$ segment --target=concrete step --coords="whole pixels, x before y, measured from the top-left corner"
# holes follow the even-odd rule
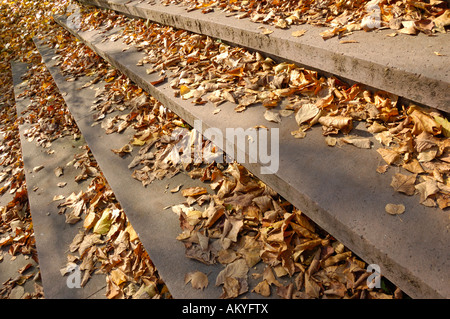
[[[448,93],[450,89],[450,34],[442,34],[430,36],[422,34],[415,36],[400,34],[395,37],[387,37],[394,31],[389,29],[372,32],[358,31],[344,39],[356,41],[350,44],[341,44],[338,37],[322,40],[320,33],[330,28],[308,25],[292,26],[287,30],[279,29],[272,26],[252,22],[248,19],[236,19],[236,17],[228,17],[218,9],[205,15],[198,10],[188,12],[184,6],[172,4],[168,6],[161,5],[159,1],[104,0],[81,0],[80,3],[111,9],[121,13],[205,35],[268,54],[320,71],[336,75],[342,79],[346,79],[395,94],[408,100],[450,113],[450,97]],[[300,37],[292,37],[291,32],[305,29],[305,34]],[[265,36],[258,27],[265,26],[274,32]],[[435,52],[443,54],[438,56]]]
[[[67,265],[68,248],[79,231],[79,225],[71,225],[65,222],[65,216],[59,214],[58,202],[53,201],[54,196],[59,195],[67,197],[73,192],[77,194],[86,187],[85,183],[75,183],[75,177],[80,173],[71,165],[66,167],[66,164],[73,160],[75,154],[80,153],[79,147],[86,144],[83,138],[76,140],[71,136],[66,136],[53,141],[51,148],[54,152],[50,155],[47,149],[37,145],[35,141],[30,142],[24,135],[25,131],[32,126],[24,121],[19,127],[27,189],[38,254],[43,289],[45,298],[50,299],[82,299],[86,298],[99,299],[104,299],[106,286],[105,275],[99,274],[94,274],[83,289],[72,288],[67,283],[67,277],[62,277],[60,270]],[[27,71],[27,64],[14,62],[12,68],[18,118],[30,106],[30,100],[19,96],[27,87],[27,82],[21,80]],[[54,171],[57,167],[61,167],[65,170],[63,176],[57,177]],[[64,188],[57,187],[59,182],[68,182]],[[44,166],[41,170],[35,171],[34,167]]]
[[[270,123],[263,118],[264,109],[257,107],[248,108],[244,114],[236,113],[233,105],[226,103],[221,106],[220,116],[213,115],[215,107],[210,103],[200,106],[174,96],[168,82],[155,85],[150,84],[158,79],[158,75],[146,73],[145,69],[136,65],[145,55],[133,47],[129,48],[119,40],[114,42],[102,40],[118,30],[110,30],[106,33],[98,31],[78,31],[70,28],[65,20],[55,16],[55,20],[167,107],[193,126],[195,120],[200,120],[203,126],[196,128],[207,138],[213,138],[210,128],[216,128],[221,132],[226,132],[226,128],[245,129],[264,124],[270,129],[279,128],[279,169],[272,174],[265,174],[260,170],[264,166],[262,162],[253,163],[248,161],[242,164],[251,172],[275,190],[319,225],[367,262],[380,265],[382,274],[411,296],[420,298],[450,297],[448,272],[450,265],[450,256],[447,248],[450,237],[448,213],[435,208],[429,208],[419,204],[417,196],[406,196],[394,191],[390,186],[395,170],[389,170],[384,174],[377,173],[376,168],[383,162],[376,150],[381,146],[367,131],[364,125],[356,126],[354,134],[371,138],[372,149],[359,149],[349,145],[332,148],[326,145],[320,127],[313,127],[304,139],[294,139],[290,133],[298,128],[293,117],[283,119],[282,124]],[[108,178],[115,191],[120,189],[126,179],[130,177],[129,170],[116,168],[115,175]],[[385,213],[385,206],[389,203],[402,203],[406,208],[406,213],[399,218]],[[136,212],[140,203],[130,202],[130,196],[146,194],[144,190],[136,189],[136,194],[117,195],[124,208],[128,205]],[[104,141],[92,138],[92,149],[96,148],[95,143],[115,145],[122,146],[125,141],[111,140],[106,136]],[[100,163],[106,174],[108,166],[116,165],[113,160],[107,161],[108,154],[105,150],[104,164]],[[83,127],[90,130],[88,123],[78,123],[91,147],[90,134],[83,131]],[[234,145],[234,155],[244,150],[248,156],[248,147]],[[173,228],[166,240],[172,242],[177,233]],[[160,216],[148,225],[166,222]],[[235,144],[225,136],[222,145]],[[154,250],[156,265],[159,252]],[[140,218],[139,212],[129,218]],[[132,224],[142,225],[139,219]],[[168,205],[160,203],[159,207]],[[134,200],[143,197],[135,196]]]

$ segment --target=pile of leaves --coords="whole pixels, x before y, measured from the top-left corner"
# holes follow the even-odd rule
[[[0,298],[43,298],[44,296],[40,280],[39,268],[35,266],[38,262],[33,226],[28,203],[28,191],[26,186],[19,131],[19,120],[16,112],[11,67],[9,61],[16,57],[28,62],[33,59],[33,45],[30,32],[17,32],[17,28],[26,28],[32,25],[35,26],[36,12],[32,14],[33,6],[30,0],[21,11],[20,4],[1,0],[0,7],[0,130],[2,142],[0,148],[0,163],[1,167],[0,178],[0,196],[8,203],[0,208],[0,263],[5,259],[5,252],[11,256],[11,261],[16,259],[19,255],[23,255],[26,260],[33,259],[18,270],[17,276],[2,283]],[[30,291],[23,288],[29,280],[33,281],[34,290]]]
[[[400,33],[412,35],[423,33],[429,35],[438,33],[446,33],[446,29],[450,24],[450,11],[448,7],[448,2],[439,0],[423,1],[417,1],[405,0],[401,1],[379,0],[364,0],[352,1],[330,0],[293,0],[285,1],[273,0],[269,1],[227,0],[161,0],[163,5],[178,4],[185,6],[187,11],[198,10],[205,14],[216,10],[224,13],[228,16],[234,16],[239,19],[247,18],[253,22],[270,25],[282,29],[287,29],[292,25],[310,24],[332,28],[320,33],[321,37],[325,40],[335,36],[343,36],[357,30],[371,30],[385,28],[396,30]],[[272,32],[263,26],[263,32],[268,35]],[[297,37],[302,34],[292,34]]]
[[[10,66],[2,60],[0,70],[0,133],[2,137],[0,162],[1,167],[0,178],[1,187],[0,194],[3,198],[10,198],[5,206],[0,206],[0,264],[5,258],[5,253],[9,254],[12,260],[16,259],[18,255],[23,255],[27,261],[30,257],[34,263],[38,263],[34,234],[28,201],[20,143],[18,124],[15,108],[13,87]],[[43,298],[43,293],[40,278],[39,269],[30,262],[18,269],[18,275],[2,283],[0,290],[0,298],[6,298],[10,296],[26,298]],[[26,292],[22,287],[29,279],[33,280],[34,286],[34,292]]]
[[[70,252],[67,257],[68,264],[61,269],[61,275],[68,275],[77,267],[84,273],[80,284],[83,288],[94,273],[106,274],[106,298],[115,299],[131,298],[135,299],[162,298],[170,298],[170,294],[165,285],[158,276],[157,271],[152,263],[139,238],[116,199],[113,192],[98,167],[89,149],[85,146],[85,150],[76,156],[70,164],[82,171],[78,181],[90,179],[88,190],[72,194],[59,203],[60,214],[65,215],[67,223],[72,224],[83,223],[83,227],[75,237],[69,247]]]

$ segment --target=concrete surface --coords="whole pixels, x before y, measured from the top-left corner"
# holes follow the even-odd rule
[[[305,139],[294,139],[289,133],[297,128],[294,118],[284,119],[281,126],[264,120],[262,107],[250,107],[242,114],[234,112],[234,106],[223,104],[219,115],[213,115],[214,106],[208,103],[201,107],[175,97],[167,82],[156,86],[149,85],[158,75],[146,75],[145,68],[136,66],[136,62],[143,57],[143,53],[131,48],[125,52],[121,51],[125,46],[121,41],[101,43],[104,36],[97,31],[77,32],[69,30],[162,103],[192,125],[197,118],[203,121],[203,131],[212,126],[225,132],[226,128],[247,128],[262,124],[270,128],[280,127],[280,169],[274,174],[260,174],[261,164],[243,163],[249,170],[278,192],[365,261],[380,265],[382,274],[414,298],[450,298],[450,253],[448,249],[450,222],[448,212],[420,205],[417,196],[407,196],[395,192],[390,185],[394,168],[383,174],[376,173],[376,167],[384,162],[375,150],[381,146],[374,139],[372,149],[364,150],[348,145],[338,148],[330,148],[325,143],[320,126],[310,131]],[[406,213],[397,218],[388,214],[384,210],[387,203],[403,203],[406,207]],[[355,132],[363,136],[368,134],[359,126]],[[57,22],[64,26],[64,22],[56,17]]]
[[[337,37],[324,41],[319,34],[329,28],[307,25],[293,26],[286,31],[269,25],[263,25],[274,32],[267,36],[257,28],[264,24],[253,23],[248,19],[239,19],[228,17],[218,10],[204,15],[198,10],[187,12],[184,7],[177,5],[163,6],[157,1],[151,5],[141,1],[117,0],[81,0],[80,2],[114,10],[136,17],[147,19],[159,23],[217,38],[291,61],[303,66],[329,73],[378,89],[384,90],[417,103],[423,104],[450,113],[450,34],[439,34],[432,36],[421,34],[414,36],[399,34],[395,37],[388,37],[394,30],[383,30],[371,32],[357,31],[343,40],[355,40],[359,43],[341,44]],[[307,31],[302,37],[294,38],[290,33],[302,29]],[[433,52],[439,52],[443,56],[438,56]]]
[[[63,277],[59,271],[67,264],[67,255],[69,251],[69,246],[82,225],[80,223],[72,225],[65,223],[65,215],[58,215],[58,202],[53,201],[54,195],[63,195],[67,197],[73,192],[77,193],[87,187],[86,182],[76,183],[74,179],[80,172],[72,166],[66,166],[74,157],[74,155],[82,152],[78,147],[85,144],[84,139],[74,140],[70,135],[53,141],[51,147],[55,152],[51,156],[45,151],[49,150],[36,145],[35,142],[29,142],[24,136],[24,131],[31,126],[25,123],[19,126],[25,172],[29,201],[35,236],[44,294],[46,299],[81,299],[86,298],[105,299],[106,276],[94,273],[84,288],[69,288],[67,284],[67,276]],[[22,82],[21,77],[26,71],[26,65],[21,63],[16,63],[12,65],[15,93],[16,97],[26,88],[26,82]],[[16,104],[18,115],[27,108],[30,102],[28,98],[16,99]],[[64,167],[64,174],[57,178],[53,170],[58,167]],[[41,170],[33,173],[33,168],[41,165],[45,167]],[[68,184],[63,188],[59,188],[57,184],[64,181]]]

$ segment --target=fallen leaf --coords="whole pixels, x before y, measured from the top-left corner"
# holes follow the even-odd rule
[[[57,178],[58,177],[59,177],[63,175],[63,169],[62,167],[58,167],[56,168],[55,168],[54,172]]]
[[[271,293],[270,286],[265,279],[264,281],[259,282],[252,291],[265,297],[269,297]]]
[[[294,31],[290,34],[295,37],[299,37],[303,36],[306,32],[306,30],[302,30],[304,29],[300,30]]]
[[[417,174],[423,173],[425,172],[421,165],[417,159],[412,159],[410,162],[406,163],[403,164],[402,167],[412,173]]]
[[[268,121],[277,123],[281,123],[281,118],[279,114],[271,111],[270,110],[266,110],[264,114],[264,118]]]
[[[356,40],[342,40],[338,43],[343,44],[358,43],[360,42]]]
[[[53,197],[53,201],[58,201],[63,199],[66,197],[63,195],[56,195]]]
[[[208,286],[208,279],[207,275],[199,271],[194,271],[196,272],[190,272],[186,274],[184,279],[185,283],[186,284],[190,282],[193,288],[202,290]]]
[[[33,172],[38,172],[44,168],[44,166],[40,165],[41,166],[37,166],[33,168]]]
[[[111,151],[120,156],[121,157],[127,156],[126,155],[131,153],[132,151],[133,150],[131,145],[129,144],[127,144],[125,145],[119,149],[111,149]]]
[[[119,286],[124,283],[127,282],[127,278],[125,274],[122,270],[118,269],[115,269],[111,271],[110,276],[111,280],[118,286]]]
[[[203,194],[207,194],[208,192],[206,188],[202,187],[192,187],[182,190],[182,195],[185,197],[202,195]]]
[[[432,179],[433,178],[428,178],[427,180],[423,182],[416,185],[415,188],[417,190],[420,195],[420,202],[423,203],[431,196],[434,195],[439,192],[439,188],[437,184],[436,180]]]
[[[376,150],[382,157],[385,162],[389,165],[391,165],[398,161],[400,158],[400,154],[397,152],[392,150],[380,148]]]
[[[96,234],[104,235],[105,234],[110,230],[111,224],[111,218],[112,216],[111,209],[107,208],[102,213],[102,214],[100,218],[95,225],[92,231]]]
[[[93,227],[98,222],[99,218],[97,214],[93,212],[91,212],[85,217],[84,221],[83,226],[85,229],[89,229]]]
[[[319,108],[314,104],[303,104],[296,114],[295,117],[297,124],[299,125],[312,119],[320,112]]]
[[[181,184],[176,187],[170,190],[171,193],[175,193],[179,191],[183,185]]]
[[[264,27],[259,28],[261,29],[262,34],[267,35],[268,35],[274,32],[273,30],[268,29]]]
[[[305,291],[310,297],[315,298],[319,298],[321,288],[317,282],[307,274],[305,272]]]
[[[319,123],[325,127],[329,129],[335,129],[341,131],[345,134],[349,133],[352,130],[353,126],[352,118],[351,117],[341,116],[323,116],[319,118]]]
[[[435,121],[442,126],[442,133],[443,133],[445,137],[450,138],[450,123],[447,119],[440,116],[434,116]]]
[[[390,186],[391,185],[394,189],[395,191],[405,193],[405,194],[410,196],[414,194],[415,192],[415,187],[416,175],[406,175],[398,173],[393,176]]]
[[[402,204],[387,204],[385,207],[385,211],[390,214],[392,215],[396,215],[403,214],[405,211],[405,206]]]
[[[222,284],[224,284],[226,278],[230,277],[237,278],[242,278],[246,277],[249,270],[249,269],[245,260],[243,259],[239,259],[227,265],[218,275],[216,279],[216,286],[218,286]]]
[[[359,148],[366,149],[370,149],[371,147],[371,143],[370,139],[366,138],[362,138],[358,137],[348,136],[349,137],[344,137],[339,140],[347,144],[350,144]]]
[[[436,30],[443,33],[446,33],[445,27],[450,25],[450,9],[446,9],[443,14],[442,14],[433,20],[434,25]]]

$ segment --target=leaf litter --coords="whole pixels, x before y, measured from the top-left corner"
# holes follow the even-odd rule
[[[1,93],[2,102],[0,130],[6,143],[2,143],[2,182],[6,181],[5,186],[0,189],[3,195],[8,189],[15,196],[5,207],[1,207],[1,216],[0,241],[2,249],[0,261],[4,259],[5,248],[14,260],[18,254],[23,254],[26,259],[31,258],[38,264],[37,254],[24,177],[18,128],[19,124],[27,123],[31,126],[25,133],[25,137],[45,149],[48,154],[54,154],[51,143],[58,138],[69,135],[78,140],[81,135],[56,86],[41,60],[32,40],[34,35],[49,36],[56,30],[51,15],[64,11],[68,3],[26,2],[7,3],[2,0],[0,26],[2,33],[1,42],[8,50],[2,50]],[[91,180],[88,191],[68,196],[55,195],[54,200],[59,202],[60,214],[65,215],[67,224],[76,224],[84,219],[83,227],[70,246],[71,253],[68,257],[68,265],[60,271],[65,275],[70,267],[78,265],[84,273],[82,283],[83,287],[94,272],[106,274],[107,288],[106,297],[111,298],[171,298],[166,286],[159,277],[157,271],[134,230],[115,199],[88,149],[81,152],[67,165],[72,165],[82,172],[75,178],[76,182]],[[44,298],[44,294],[40,281],[39,269],[34,267],[30,263],[18,270],[19,276],[4,282],[0,292],[1,298]],[[78,45],[67,34],[60,48],[70,43],[73,50],[67,52],[84,58],[58,62],[61,68],[72,76],[69,80],[73,81],[82,76],[95,75],[95,67],[103,71],[103,65],[100,58],[85,48]],[[24,78],[28,87],[19,98],[29,97],[31,102],[24,113],[16,114],[10,64],[14,56],[31,65]],[[23,286],[30,277],[34,282],[34,292],[25,292]],[[58,167],[54,171],[56,177],[63,177],[64,167]],[[98,82],[102,77],[96,77],[86,87]],[[105,71],[104,76],[113,77],[114,70],[109,72]],[[36,173],[43,169],[43,165],[32,169]],[[64,187],[68,182],[59,182],[58,187]]]
[[[360,286],[364,271],[363,263],[349,252],[342,252],[342,245],[331,237],[317,238],[316,230],[304,215],[281,200],[260,182],[245,183],[240,176],[249,176],[236,163],[227,167],[183,167],[190,176],[210,183],[217,194],[203,193],[187,197],[187,203],[209,203],[209,207],[200,214],[180,212],[180,224],[188,257],[210,262],[227,261],[226,256],[235,256],[233,261],[226,263],[245,268],[242,259],[249,266],[262,260],[280,276],[296,274],[295,290],[292,285],[277,287],[277,293],[283,297],[340,297],[350,293],[352,297],[383,297],[383,294]],[[180,74],[171,84],[176,94],[178,89],[183,91],[183,96],[199,105],[204,104],[203,92],[212,92],[207,99],[217,105],[227,101],[238,104],[237,111],[242,112],[249,106],[260,103],[269,111],[285,98],[290,100],[290,111],[299,112],[306,98],[320,109],[319,116],[302,121],[304,132],[317,123],[322,124],[325,137],[341,132],[350,133],[354,120],[366,120],[370,123],[378,123],[393,132],[397,152],[410,161],[415,154],[408,145],[412,139],[397,125],[400,119],[405,127],[417,133],[430,128],[430,121],[421,122],[423,115],[443,119],[442,115],[412,107],[418,111],[409,117],[417,122],[407,121],[409,113],[400,114],[395,98],[378,91],[372,96],[358,85],[348,87],[335,79],[325,80],[313,72],[285,63],[277,64],[269,59],[214,42],[210,38],[177,31],[169,42],[175,47],[183,36],[191,38],[189,51],[199,55],[201,48],[198,44],[204,43],[212,53],[207,52],[197,60],[193,54],[181,58],[172,53],[164,64],[151,57],[166,54],[157,48],[148,49],[149,41],[138,41],[145,33],[144,23],[135,20],[124,40],[130,44],[134,42],[150,55],[141,64],[154,63],[153,70],[160,72],[167,68]],[[98,94],[104,97],[92,107],[99,110],[97,119],[101,121],[112,106],[124,111],[122,100],[133,104],[134,111],[127,116],[102,124],[109,133],[118,132],[131,125],[137,130],[133,145],[141,147],[139,158],[135,158],[135,164],[145,166],[134,171],[133,176],[147,186],[154,179],[169,178],[181,171],[166,160],[172,146],[164,139],[173,129],[189,127],[173,114],[123,76],[102,64],[85,64],[86,60],[66,59],[67,73],[76,72],[77,68],[69,68],[82,60],[83,71],[98,65],[97,71],[101,76],[96,81],[103,79],[112,86]],[[104,20],[110,28],[127,21],[119,15],[98,10],[86,11],[84,28],[95,29]],[[223,275],[224,298],[238,296],[249,289],[245,278],[230,270]],[[204,67],[203,62],[212,58],[220,67],[208,73],[210,81],[197,86],[192,83],[201,83],[183,65],[177,66],[182,61],[197,63],[197,67]],[[111,280],[111,295],[121,295],[117,289],[124,281],[123,270],[116,270]],[[440,152],[428,152],[420,157],[421,163],[429,163],[449,150],[437,146]],[[348,274],[353,281],[340,282],[325,276],[331,272]],[[423,185],[424,201],[433,200],[438,192]],[[154,25],[153,31],[172,36],[171,29]],[[151,131],[151,123],[162,119],[168,125]],[[70,37],[67,33],[55,30],[58,42]],[[97,170],[86,170],[80,177],[85,178],[96,176]],[[235,89],[236,80],[244,81],[247,90]],[[263,70],[262,76],[245,76],[255,70]],[[134,94],[146,101],[141,104],[129,98]],[[439,135],[439,125],[431,124],[433,135]],[[263,283],[257,290],[267,295],[267,285]],[[50,145],[51,140],[38,140],[44,145]],[[286,25],[280,20],[275,25],[282,28]],[[447,173],[437,169],[436,177]],[[66,50],[66,54],[73,54],[73,47]],[[93,224],[97,217],[88,214]],[[410,138],[401,140],[400,132]],[[440,206],[445,204],[445,199],[439,198]],[[59,47],[63,51],[70,41]],[[446,189],[446,185],[441,183],[439,190]],[[257,88],[270,88],[269,93]],[[148,153],[152,147],[156,148],[152,155]],[[95,54],[89,53],[90,57],[95,60]],[[208,242],[212,237],[214,245]]]
[[[235,111],[240,113],[251,107],[262,105],[264,118],[269,122],[280,123],[284,112],[292,111],[299,128],[291,134],[296,138],[305,138],[309,129],[316,125],[321,125],[327,144],[332,146],[348,144],[363,149],[370,149],[375,146],[382,159],[390,166],[409,168],[418,161],[423,169],[419,175],[417,181],[435,171],[434,176],[442,176],[440,183],[448,186],[448,131],[449,126],[445,114],[413,105],[400,105],[397,96],[383,91],[369,91],[359,84],[350,86],[333,77],[324,78],[315,72],[284,62],[278,63],[257,53],[230,46],[209,37],[138,20],[125,20],[118,14],[94,9],[82,20],[86,28],[91,25],[83,21],[91,21],[92,15],[100,12],[106,20],[121,21],[124,28],[122,39],[127,45],[134,45],[146,54],[141,65],[150,65],[155,72],[170,72],[169,81],[174,94],[201,106],[205,100],[217,106],[225,102],[235,104]],[[135,172],[135,177],[146,185],[153,180],[167,174],[161,170],[150,172],[146,168]],[[441,189],[426,202],[429,207],[434,200],[435,206],[444,209],[449,206],[449,194]],[[350,135],[357,123],[365,123],[368,130],[383,147],[379,147],[369,138]],[[144,140],[137,135],[134,144],[143,145]],[[108,133],[114,131],[117,126],[110,121]],[[129,126],[125,119],[117,119],[117,123]],[[283,101],[287,102],[282,110],[277,110]],[[144,132],[145,138],[150,138],[150,132]],[[177,174],[177,170],[171,170],[170,175]],[[102,110],[102,102],[95,107]],[[151,139],[158,138],[152,133]]]
[[[370,92],[357,85],[349,87],[334,78],[324,79],[309,71],[284,63],[277,64],[258,55],[251,57],[248,52],[235,50],[220,43],[215,43],[208,37],[193,35],[181,30],[170,33],[171,28],[153,25],[152,32],[164,32],[170,44],[175,47],[179,44],[180,37],[191,37],[190,44],[189,52],[195,52],[202,60],[201,48],[194,43],[204,43],[208,50],[204,55],[205,61],[212,57],[221,67],[215,69],[216,74],[202,85],[197,75],[190,72],[191,67],[185,67],[190,63],[194,63],[199,67],[203,66],[199,60],[192,57],[177,56],[175,52],[183,52],[184,48],[173,50],[165,60],[175,61],[166,70],[174,72],[175,76],[171,83],[174,93],[184,99],[194,99],[193,103],[201,105],[204,92],[212,92],[207,99],[217,105],[226,101],[237,104],[236,111],[242,112],[250,105],[261,103],[269,111],[285,97],[291,101],[289,108],[298,115],[306,100],[318,110],[309,118],[300,118],[299,125],[305,132],[315,124],[321,124],[326,138],[340,133],[347,134],[351,132],[355,121],[366,121],[369,128],[377,125],[377,131],[388,131],[391,135],[395,150],[380,149],[379,153],[385,156],[384,150],[393,152],[395,156],[389,160],[389,165],[403,165],[400,154],[409,162],[414,160],[414,150],[408,147],[411,137],[399,128],[403,122],[402,129],[412,129],[407,108],[398,108],[396,97],[385,92]],[[278,273],[293,275],[303,268],[298,261],[304,250],[294,250],[299,257],[295,260],[284,257],[293,251],[292,247],[286,250],[279,248],[275,249],[270,245],[277,242],[283,247],[290,246],[283,243],[284,232],[280,230],[271,234],[269,243],[265,243],[265,250],[262,254],[260,244],[248,247],[244,254],[238,243],[247,221],[242,214],[242,209],[254,195],[232,192],[238,182],[223,177],[224,173],[217,173],[213,184],[218,194],[186,194],[186,203],[177,207],[182,231],[178,238],[185,243],[187,256],[205,263],[214,263],[228,255],[243,259],[251,264],[264,256],[271,268],[277,269]],[[168,154],[174,155],[173,145],[163,138],[175,129],[189,127],[151,97],[147,95],[146,100],[154,114],[132,115],[132,121],[137,120],[139,126],[129,125],[138,130],[145,127],[143,131],[137,132],[134,138],[134,145],[141,147],[140,154],[132,162],[130,169],[141,166],[133,171],[133,177],[141,181],[144,187],[156,179],[170,178],[184,169],[192,177],[207,181],[210,174],[229,169],[209,166],[202,169],[198,167],[175,167]],[[307,292],[285,287],[277,291],[284,296],[330,296],[334,293],[341,296],[343,283],[329,282],[324,286],[303,273],[297,280]],[[166,53],[157,48],[155,40],[139,42],[137,33],[131,33],[132,27],[128,24],[128,29],[123,38],[128,45],[134,44],[149,54],[140,64],[152,64],[152,72],[165,71],[167,66],[160,62]],[[265,70],[273,70],[274,86],[268,95],[261,87],[267,88],[263,81],[246,77],[246,69],[251,74],[251,66],[236,63],[235,52],[244,53],[240,60],[256,61]],[[227,276],[227,280],[219,281],[224,288],[223,297],[238,296],[248,289],[247,282],[240,277]],[[338,141],[362,148],[372,147],[370,140],[348,136]],[[329,252],[333,250],[321,240],[306,237],[308,244],[313,248]],[[350,258],[351,253],[340,253],[323,265],[330,266]],[[240,78],[250,85],[243,95],[232,83]],[[157,124],[153,130],[143,125],[145,118],[164,120],[165,124]],[[191,209],[200,197],[204,198],[208,198],[201,202],[210,205],[204,210]],[[430,112],[411,105],[409,111],[419,110],[413,117],[422,117]],[[133,21],[135,30],[143,36],[146,30],[140,21]],[[289,223],[291,234],[304,232],[293,223]],[[297,89],[282,84],[290,82],[292,78],[297,80]],[[278,210],[267,215],[273,218],[283,218]],[[251,209],[254,223],[259,226],[257,214]],[[267,294],[267,286],[262,284],[257,290]],[[215,57],[211,52],[216,45],[220,46]],[[289,75],[276,76],[279,71],[289,71]],[[432,124],[436,136],[440,128]],[[236,247],[238,252],[229,252],[230,247]],[[138,90],[141,99],[146,94]],[[442,118],[442,115],[432,113],[434,117]],[[218,221],[220,226],[217,231],[214,227]],[[437,193],[426,194],[427,199]],[[290,210],[289,215],[298,216]],[[404,155],[406,151],[410,151],[411,155]],[[366,290],[362,296],[368,296]],[[315,79],[308,82],[308,77]]]
[[[291,0],[287,1],[246,1],[242,0],[232,1],[217,0],[213,1],[193,0],[164,0],[160,3],[167,5],[182,5],[187,11],[200,10],[204,14],[214,11],[223,13],[228,17],[233,16],[239,19],[248,19],[253,22],[282,29],[288,29],[294,26],[305,24],[330,28],[319,34],[325,40],[337,36],[341,37],[352,32],[361,30],[368,31],[388,28],[402,34],[413,35],[420,33],[431,35],[438,33],[446,33],[446,29],[450,24],[450,10],[446,1],[384,1],[380,0],[364,1],[324,1],[320,0],[308,1]],[[291,36],[301,36],[303,33],[293,34]]]

